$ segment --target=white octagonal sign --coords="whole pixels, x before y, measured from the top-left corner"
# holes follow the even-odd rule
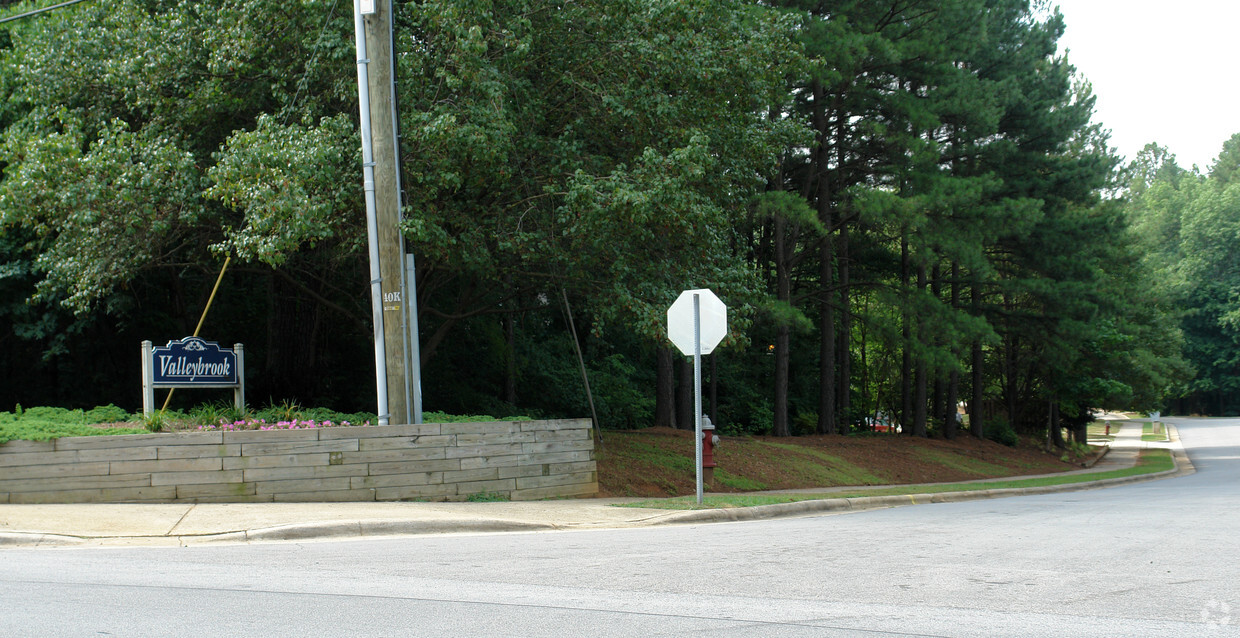
[[[685,290],[668,309],[668,337],[684,355],[692,356],[695,354],[694,327],[694,300],[695,296],[699,299],[700,315],[700,330],[701,354],[705,355],[711,353],[727,334],[726,305],[709,289]]]

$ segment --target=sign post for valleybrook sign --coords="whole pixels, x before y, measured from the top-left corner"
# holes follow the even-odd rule
[[[154,389],[161,388],[233,388],[237,410],[244,411],[244,353],[242,343],[234,344],[233,350],[221,349],[218,344],[195,337],[187,337],[180,340],[169,341],[164,347],[153,347],[150,341],[142,341],[143,407],[143,415],[149,417],[154,411]]]

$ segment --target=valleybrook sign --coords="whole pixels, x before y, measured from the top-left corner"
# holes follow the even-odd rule
[[[169,341],[165,347],[153,347],[150,341],[142,341],[143,401],[143,412],[147,417],[154,412],[154,389],[159,388],[233,388],[236,407],[244,411],[244,353],[242,344],[235,344],[232,350],[220,348],[218,344],[195,337],[187,337],[180,340]]]

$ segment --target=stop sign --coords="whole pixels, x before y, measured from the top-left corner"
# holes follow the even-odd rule
[[[710,289],[685,290],[668,309],[668,337],[684,355],[692,356],[695,354],[694,327],[694,297],[699,298],[700,316],[700,330],[701,354],[710,354],[727,333],[726,306]]]

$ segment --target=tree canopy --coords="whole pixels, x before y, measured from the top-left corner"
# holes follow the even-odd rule
[[[957,405],[966,405],[973,435],[1045,432],[1048,414],[1082,418],[1094,407],[1154,409],[1170,398],[1219,396],[1234,387],[1240,265],[1230,263],[1240,143],[1233,137],[1208,176],[1186,172],[1156,146],[1122,168],[1093,112],[1092,90],[1057,47],[1063,16],[1029,0],[906,0],[898,3],[713,0],[429,0],[394,5],[405,239],[415,254],[427,407],[453,411],[579,415],[586,408],[567,320],[582,327],[587,366],[607,427],[685,424],[688,377],[676,367],[665,336],[666,308],[682,289],[710,287],[729,304],[730,337],[714,357],[715,421],[731,432],[843,433],[891,416],[910,434],[955,436]],[[82,4],[0,25],[0,318],[5,402],[136,402],[137,343],[188,335],[225,256],[236,260],[206,330],[221,340],[246,342],[259,397],[367,409],[370,326],[351,8],[324,0],[121,0]]]

